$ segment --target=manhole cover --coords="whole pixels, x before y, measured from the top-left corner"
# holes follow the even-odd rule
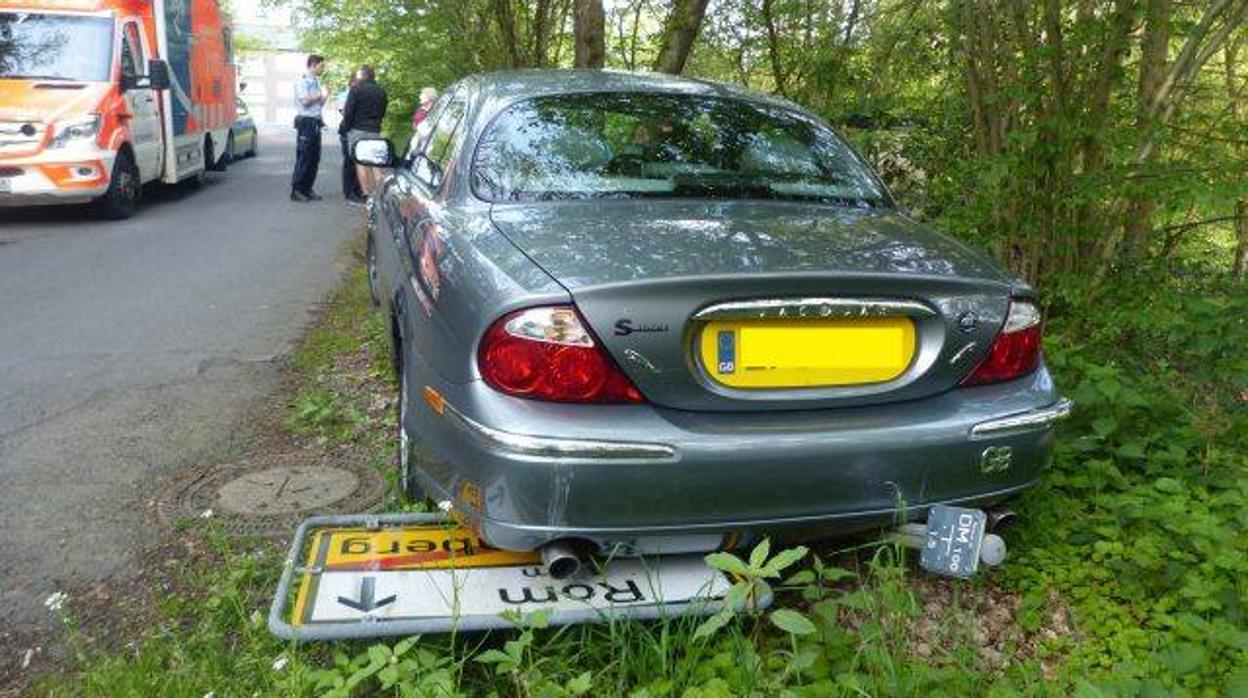
[[[290,467],[276,467],[244,474],[227,483],[219,490],[218,501],[220,508],[242,515],[263,515],[286,514],[328,506],[348,497],[356,490],[358,479],[353,473],[339,468],[320,466],[294,466]]]
[[[173,527],[179,519],[211,518],[215,524],[233,532],[288,537],[299,522],[311,516],[371,512],[382,506],[386,500],[388,488],[380,470],[368,464],[370,454],[349,449],[330,453],[317,454],[299,450],[282,453],[257,454],[241,461],[212,465],[185,473],[171,482],[154,501],[154,513],[162,524]]]

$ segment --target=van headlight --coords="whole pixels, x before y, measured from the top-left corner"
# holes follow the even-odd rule
[[[53,138],[50,144],[50,148],[62,148],[86,144],[94,140],[99,133],[101,124],[101,118],[99,114],[90,114],[83,117],[58,122],[54,123]]]

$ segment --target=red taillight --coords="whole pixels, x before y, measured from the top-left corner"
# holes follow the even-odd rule
[[[1040,311],[1031,303],[1012,300],[1005,324],[987,354],[970,374],[961,382],[962,386],[982,385],[1015,379],[1033,371],[1039,365],[1042,325]]]
[[[487,383],[500,392],[518,397],[559,402],[598,403],[641,403],[645,398],[596,343],[574,308],[570,306],[549,306],[518,311],[500,318],[485,333],[477,355],[480,371]]]

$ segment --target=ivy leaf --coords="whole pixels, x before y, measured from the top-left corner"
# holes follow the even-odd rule
[[[780,609],[771,613],[770,617],[773,623],[782,630],[793,635],[805,635],[814,633],[817,629],[814,624],[799,612],[789,609]]]
[[[790,577],[784,582],[784,586],[803,586],[811,584],[817,580],[814,571],[807,569],[798,572]]]
[[[391,654],[390,648],[383,645],[372,645],[367,649],[368,657],[372,663],[383,664],[387,662]]]
[[[770,539],[764,538],[753,550],[749,557],[749,566],[756,569],[761,569],[764,564],[767,560],[770,554]]]
[[[571,680],[566,684],[566,690],[574,696],[579,696],[584,695],[590,691],[592,687],[592,675],[590,671],[586,671]]]
[[[1117,448],[1117,454],[1123,458],[1136,459],[1143,459],[1147,456],[1143,446],[1138,442],[1134,441],[1130,441]]]
[[[701,638],[708,637],[718,631],[732,618],[730,613],[721,612],[712,616],[702,623],[695,631],[692,638],[696,640]]]
[[[716,552],[705,556],[704,560],[710,566],[715,569],[722,571],[741,577],[748,576],[748,570],[746,564],[733,554],[725,552]]]
[[[1165,666],[1173,673],[1177,675],[1182,675],[1194,672],[1206,665],[1208,658],[1208,652],[1200,646],[1193,643],[1182,643],[1167,651],[1162,654],[1162,660]]]
[[[804,545],[778,552],[763,569],[765,577],[778,577],[780,572],[806,556],[808,549]]]
[[[473,661],[485,664],[497,664],[508,663],[512,661],[511,656],[497,649],[489,649],[476,656]]]

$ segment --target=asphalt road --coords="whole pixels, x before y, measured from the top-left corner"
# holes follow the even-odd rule
[[[132,220],[102,222],[82,213],[56,209],[0,210],[0,631],[51,622],[42,601],[60,588],[110,579],[134,570],[138,552],[158,535],[144,510],[160,480],[192,465],[224,459],[239,449],[251,415],[281,386],[279,358],[290,351],[320,299],[335,286],[342,273],[341,245],[361,219],[360,210],[345,205],[339,193],[337,143],[327,134],[317,189],[326,196],[322,202],[301,204],[288,201],[293,141],[286,132],[262,133],[260,157],[237,163],[199,187],[163,188],[150,196]]]

